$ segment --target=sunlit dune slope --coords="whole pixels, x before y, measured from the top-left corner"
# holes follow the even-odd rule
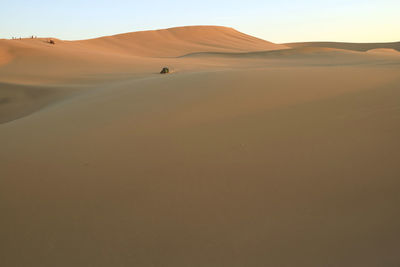
[[[131,71],[138,72],[152,72],[165,64],[171,64],[166,58],[173,58],[197,52],[238,52],[265,51],[289,48],[283,45],[274,44],[239,32],[231,28],[215,26],[191,26],[152,31],[135,32],[79,41],[64,41],[52,38],[56,42],[55,46],[49,43],[50,38],[11,40],[0,40],[0,82],[29,84],[34,83],[51,82],[69,77],[84,76],[102,73],[110,73]]]
[[[288,48],[284,45],[278,45],[240,32],[232,28],[217,26],[191,26],[187,27],[180,27],[160,30],[136,32],[98,38],[89,40],[81,41],[79,43],[99,49],[106,50],[110,49],[117,52],[140,56],[159,57],[173,57],[195,52],[203,52],[218,51],[222,52],[255,51],[260,51],[282,49]]]

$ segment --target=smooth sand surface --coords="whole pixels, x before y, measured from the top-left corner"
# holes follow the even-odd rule
[[[400,193],[400,57],[392,51],[365,52],[334,47],[297,47],[292,49],[245,35],[229,28],[209,27],[180,28],[120,35],[90,40],[69,42],[58,40],[53,46],[44,39],[0,40],[0,266],[340,266],[400,266]],[[170,66],[172,75],[157,74],[163,66]]]

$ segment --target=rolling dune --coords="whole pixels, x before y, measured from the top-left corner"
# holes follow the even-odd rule
[[[364,52],[373,49],[385,48],[390,49],[394,49],[398,51],[400,51],[400,42],[384,43],[353,43],[333,42],[301,42],[297,43],[287,43],[283,45],[285,45],[292,48],[305,47],[325,47],[330,48],[343,49],[357,51],[362,51]]]
[[[122,34],[83,41],[79,41],[84,45],[92,46],[96,48],[105,49],[110,49],[119,53],[151,57],[176,57],[195,52],[207,52],[218,51],[222,52],[255,51],[261,51],[282,49],[286,49],[288,46],[275,44],[241,33],[231,28],[210,26],[192,26],[188,27],[181,27],[162,30],[138,32]]]
[[[386,48],[377,48],[369,50],[366,52],[375,53],[383,53],[392,55],[396,55],[398,56],[400,55],[400,51],[394,49]]]
[[[349,49],[334,47],[290,47],[270,43],[238,32],[230,28],[205,26],[132,33],[81,41],[56,41],[55,45],[48,44],[45,39],[0,40],[0,59],[7,55],[0,68],[0,240],[0,266],[353,266],[398,266],[400,261],[398,241],[400,237],[400,216],[398,211],[400,178],[400,58],[396,52],[380,49],[362,52],[365,46]],[[173,72],[168,75],[159,75],[162,66],[169,66]]]

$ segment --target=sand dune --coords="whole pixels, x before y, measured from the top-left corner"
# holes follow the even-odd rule
[[[243,52],[206,52],[192,53],[181,57],[200,60],[201,59],[210,62],[223,62],[223,60],[230,62],[233,66],[238,60],[245,61],[252,61],[251,67],[262,66],[268,66],[268,64],[275,66],[332,66],[375,65],[399,65],[398,54],[400,53],[394,50],[380,49],[370,50],[366,52],[360,52],[356,51],[332,48],[312,47],[302,47],[298,48],[269,51]]]
[[[231,28],[211,26],[194,26],[190,27],[182,27],[153,31],[136,32],[100,38],[92,40],[82,41],[80,43],[102,49],[111,49],[120,53],[152,57],[175,57],[194,52],[227,51],[233,52],[236,51],[258,51],[282,49],[288,48],[284,45],[280,45],[271,43],[239,32]]]
[[[24,82],[31,83],[37,80],[40,84],[51,78],[50,82],[67,77],[74,77],[93,74],[115,72],[119,73],[128,69],[132,69],[136,72],[149,70],[146,66],[151,65],[151,69],[155,68],[153,63],[160,64],[160,58],[164,58],[160,65],[169,63],[168,58],[173,58],[196,52],[219,52],[262,51],[288,48],[286,46],[271,43],[239,32],[231,28],[210,26],[193,26],[154,31],[137,32],[80,41],[63,41],[55,39],[57,43],[53,45],[47,43],[48,39],[0,40],[0,56],[3,67],[0,76],[0,81],[7,82]],[[147,60],[141,60],[144,56]]]
[[[334,57],[336,58],[342,56],[348,58],[360,57],[369,59],[364,53],[360,54],[353,51],[348,50],[331,48],[311,47],[302,47],[298,48],[267,51],[241,52],[199,52],[188,54],[181,57],[217,57],[240,58],[275,58],[282,59],[301,58],[305,58],[309,59],[314,57],[315,58]]]
[[[189,53],[205,51],[220,51],[229,52],[282,49],[286,49],[287,47],[275,44],[241,33],[231,28],[207,26],[193,26],[154,31],[137,32],[81,41],[64,41],[54,38],[47,38],[12,40],[0,40],[0,82],[5,83],[1,86],[6,88],[8,84],[14,87],[43,85],[59,87],[69,87],[69,91],[79,90],[82,82],[88,81],[92,85],[106,80],[115,79],[114,75],[128,77],[152,74],[157,73],[162,66],[169,65],[174,69],[181,71],[192,68],[199,68],[199,65],[209,64],[202,62],[186,62],[182,64],[173,58]],[[40,105],[25,105],[20,95],[21,91],[7,88],[1,96],[2,112],[0,122],[8,121],[37,110],[32,107],[42,107],[58,98],[48,97],[54,90],[39,100]],[[55,40],[56,45],[48,44],[49,39]]]
[[[222,27],[189,27],[119,35],[83,41],[57,41],[56,45],[47,44],[45,39],[0,40],[0,183],[0,266],[7,266],[362,266],[398,266],[400,262],[398,251],[400,216],[398,210],[399,197],[400,157],[400,59],[396,52],[385,50],[346,49],[335,47],[288,47],[274,44]],[[157,74],[165,64],[174,71],[169,75]]]
[[[322,47],[333,48],[350,50],[357,51],[367,51],[373,49],[383,48],[394,49],[398,51],[400,51],[400,42],[384,43],[351,43],[331,42],[301,42],[297,43],[287,43],[283,45],[285,45],[293,48],[304,47]]]
[[[383,53],[393,55],[400,55],[400,51],[394,49],[384,48],[377,48],[369,50],[366,52],[373,53]]]

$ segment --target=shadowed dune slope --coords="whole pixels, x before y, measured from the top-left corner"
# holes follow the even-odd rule
[[[314,47],[298,47],[300,48],[284,49],[280,50],[264,51],[237,52],[199,52],[188,54],[181,57],[200,57],[204,56],[213,57],[222,57],[245,58],[276,58],[299,57],[322,56],[328,56],[326,55],[334,56],[343,55],[347,57],[360,54],[353,51],[341,49],[332,48]]]
[[[222,60],[233,62],[250,60],[253,61],[253,67],[257,66],[256,62],[265,66],[270,65],[311,66],[334,66],[357,65],[387,65],[400,66],[400,53],[392,49],[375,49],[364,52],[354,51],[342,49],[322,47],[300,47],[296,48],[268,51],[242,52],[202,52],[189,54],[181,57],[187,59],[194,59],[218,62]]]

